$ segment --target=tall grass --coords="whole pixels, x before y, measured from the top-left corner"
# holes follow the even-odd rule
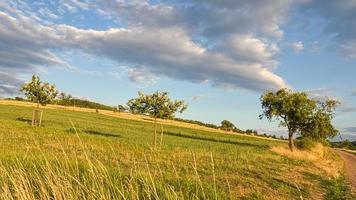
[[[70,121],[81,147],[84,157],[69,158],[63,148],[62,156],[51,156],[50,158],[42,152],[40,155],[32,155],[36,158],[27,159],[13,158],[0,162],[0,199],[8,200],[17,199],[35,200],[40,199],[127,199],[227,199],[224,193],[217,193],[214,175],[214,188],[205,187],[200,178],[194,152],[192,153],[193,161],[192,165],[194,170],[191,172],[195,177],[191,186],[195,185],[195,190],[187,191],[182,189],[181,184],[175,184],[180,178],[176,170],[175,182],[167,179],[167,174],[161,170],[155,155],[149,161],[145,154],[145,163],[140,167],[135,164],[130,167],[130,173],[126,175],[121,174],[121,168],[118,164],[116,167],[108,169],[101,161],[90,156],[78,133],[72,121]],[[214,167],[212,154],[211,153],[212,170],[214,174]],[[174,164],[171,165],[175,169]]]
[[[28,121],[31,117],[31,108],[0,105],[0,199],[140,199],[302,199],[314,199],[316,193],[323,197],[326,192],[321,180],[332,178],[313,161],[291,157],[269,150],[274,146],[287,146],[284,142],[275,141],[237,135],[164,125],[164,130],[160,132],[164,139],[157,150],[151,150],[154,127],[152,123],[111,117],[100,114],[50,109],[44,111],[43,127],[31,127]],[[67,119],[72,119],[72,123]]]
[[[30,200],[41,199],[226,199],[225,192],[216,192],[216,185],[212,188],[203,183],[200,178],[196,163],[193,163],[193,167],[192,176],[195,176],[190,184],[183,187],[179,184],[181,178],[177,172],[174,180],[170,179],[165,172],[161,170],[159,164],[154,165],[155,160],[150,160],[146,159],[145,167],[140,167],[136,165],[131,166],[130,173],[125,175],[121,173],[121,166],[108,169],[100,160],[90,157],[71,159],[63,152],[62,156],[48,159],[48,155],[44,155],[36,156],[36,158],[26,159],[13,158],[0,162],[0,199],[26,199]],[[195,188],[190,191],[186,188]]]

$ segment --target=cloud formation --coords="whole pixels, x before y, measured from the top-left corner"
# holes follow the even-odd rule
[[[184,80],[197,83],[207,82],[214,86],[223,87],[245,89],[254,91],[273,90],[288,86],[282,78],[272,72],[278,64],[275,57],[279,50],[276,40],[282,36],[282,32],[279,28],[282,18],[288,7],[285,1],[274,1],[270,4],[253,2],[252,3],[227,1],[217,5],[215,1],[208,1],[202,5],[195,3],[151,4],[147,1],[140,0],[127,2],[107,1],[98,1],[99,4],[91,4],[87,1],[68,1],[63,1],[63,3],[56,13],[45,8],[41,9],[40,15],[45,15],[51,18],[57,18],[62,9],[75,12],[81,9],[88,10],[92,9],[96,12],[127,22],[127,26],[105,30],[81,29],[73,26],[53,23],[49,25],[40,20],[32,20],[26,16],[30,13],[30,8],[19,9],[20,6],[6,6],[0,14],[0,71],[11,75],[14,82],[21,73],[35,73],[39,67],[64,66],[69,67],[67,63],[56,56],[56,52],[72,49],[78,50],[98,56],[103,56],[130,67],[128,77],[133,81],[147,80],[152,81],[161,76],[179,80]],[[254,8],[254,15],[247,14],[244,10]],[[221,16],[225,16],[226,20],[220,20]],[[3,89],[2,93],[10,91]],[[205,11],[211,11],[208,15]]]
[[[309,0],[304,2],[301,6],[301,12],[307,11],[313,13],[315,19],[315,16],[322,18],[326,22],[326,26],[324,30],[324,34],[330,35],[336,39],[334,44],[342,56],[352,59],[356,59],[356,1],[354,0],[342,0],[344,1],[330,0],[327,1],[323,0]]]
[[[18,93],[19,86],[23,82],[19,79],[19,75],[26,73],[35,73],[42,67],[60,65],[64,66],[66,64],[58,58],[55,54],[51,52],[51,49],[56,46],[57,37],[51,28],[39,25],[33,26],[33,22],[26,18],[15,18],[3,12],[0,12],[0,95],[13,95]]]
[[[296,42],[293,42],[291,45],[292,50],[293,49],[295,53],[299,53],[303,51],[304,50],[304,46],[302,42],[300,41]]]

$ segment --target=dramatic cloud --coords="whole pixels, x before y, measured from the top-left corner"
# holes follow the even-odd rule
[[[20,85],[21,87],[22,82],[23,81],[19,79],[6,73],[0,71],[0,97],[2,97],[4,95],[13,95],[18,94]]]
[[[163,27],[167,27],[180,26],[185,28],[194,35],[211,39],[221,38],[221,37],[232,34],[240,34],[255,33],[276,38],[282,38],[283,32],[279,26],[283,21],[288,12],[291,0],[250,1],[240,0],[226,0],[222,1],[210,0],[186,1],[163,0],[158,3],[152,3],[146,0],[122,1],[104,0],[106,1],[98,1],[97,10],[104,15],[116,18],[121,21],[125,21],[132,26]]]
[[[99,5],[112,5],[104,8],[115,10],[126,8],[127,15],[117,17],[127,22],[127,27],[115,28],[101,31],[90,29],[80,29],[72,26],[41,23],[41,20],[31,20],[25,15],[31,8],[16,10],[19,6],[8,7],[4,10],[13,13],[0,12],[0,71],[12,75],[15,80],[20,73],[35,73],[40,66],[44,67],[57,65],[69,67],[67,63],[58,58],[54,52],[76,49],[92,54],[109,58],[130,67],[128,74],[130,80],[154,82],[156,78],[162,76],[180,80],[185,80],[198,83],[207,82],[217,87],[240,88],[256,91],[275,90],[284,87],[288,87],[282,78],[272,72],[278,63],[274,58],[279,49],[274,39],[268,39],[255,35],[263,35],[278,38],[282,34],[278,26],[280,22],[279,14],[284,13],[287,4],[277,1],[272,5],[256,3],[254,16],[258,18],[256,22],[238,6],[230,6],[231,1],[227,1],[217,7],[208,17],[202,12],[197,16],[192,16],[192,11],[201,7],[202,10],[213,9],[215,1],[209,1],[202,7],[197,4],[187,5],[186,10],[179,3],[168,6],[164,4],[151,5],[146,1],[133,1],[133,3],[110,1],[95,6],[83,1],[64,1],[64,9],[75,11],[79,9],[94,9],[98,12],[103,8]],[[241,26],[235,25],[232,30],[218,30],[227,34],[214,33],[214,29],[231,26],[235,18]],[[42,9],[40,13],[56,19],[57,14],[46,9]],[[229,20],[223,25],[217,20],[220,15],[226,15]],[[244,9],[251,8],[252,4],[239,2]],[[238,11],[239,15],[247,15],[243,22],[233,11]],[[199,20],[201,24],[200,28],[195,27]],[[230,8],[229,12],[225,13],[226,8]],[[263,21],[269,25],[262,26]],[[217,27],[210,27],[213,23]],[[144,21],[148,18],[152,21]],[[242,24],[246,29],[241,28]],[[264,16],[270,14],[274,16]],[[203,41],[211,41],[207,43]]]
[[[66,64],[55,56],[50,50],[55,46],[57,46],[56,41],[58,41],[58,36],[56,36],[51,28],[39,25],[34,26],[32,22],[25,18],[16,19],[3,12],[0,12],[0,86],[0,94],[9,94],[11,95],[17,93],[20,82],[18,75],[25,73],[35,73],[39,67],[45,66],[64,65]]]
[[[252,44],[256,46],[257,50],[252,51],[261,51],[264,57],[259,60],[250,55],[248,56],[241,55],[236,51],[234,56],[228,55],[221,52],[211,51],[192,41],[183,29],[178,28],[154,29],[139,28],[131,29],[111,29],[107,31],[99,31],[78,29],[70,26],[59,26],[57,30],[66,34],[65,40],[67,44],[93,53],[102,55],[118,61],[132,64],[132,68],[142,72],[142,65],[146,71],[157,76],[164,76],[180,80],[186,80],[194,82],[209,82],[216,86],[257,90],[269,89],[274,90],[283,87],[287,87],[282,78],[279,77],[268,70],[268,66],[263,63],[270,63],[269,56],[263,54],[269,46],[258,40],[249,36],[243,36],[239,42],[247,46]],[[248,58],[239,60],[239,56]],[[254,46],[247,47],[253,50]]]
[[[300,41],[296,42],[295,42],[291,44],[291,48],[293,49],[295,53],[299,53],[304,50],[304,46],[302,42]]]

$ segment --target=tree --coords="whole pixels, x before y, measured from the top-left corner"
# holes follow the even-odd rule
[[[24,93],[28,100],[32,102],[37,103],[38,108],[40,104],[44,106],[49,103],[52,103],[53,101],[56,97],[58,93],[55,86],[50,84],[46,82],[42,82],[38,76],[33,75],[32,78],[31,82],[24,84],[20,90],[20,91],[25,92]],[[32,126],[40,126],[42,121],[42,117],[43,111],[36,109],[33,112],[32,122]]]
[[[318,101],[316,105],[315,110],[311,118],[308,123],[301,131],[301,136],[304,137],[309,137],[313,139],[317,139],[318,140],[336,136],[339,132],[338,130],[334,128],[331,122],[334,117],[334,114],[336,107],[339,103],[338,101],[332,100],[329,99],[324,102]]]
[[[59,102],[58,102],[59,104],[67,106],[72,105],[74,106],[74,103],[73,98],[71,94],[67,94],[63,92],[61,92],[58,96]]]
[[[184,101],[176,100],[172,101],[169,97],[167,92],[158,92],[158,91],[152,94],[145,94],[141,92],[138,92],[138,97],[133,99],[129,100],[127,104],[131,113],[136,114],[141,114],[148,115],[154,118],[155,129],[154,132],[154,148],[156,148],[157,140],[156,134],[157,132],[157,118],[164,119],[173,119],[176,112],[180,112],[181,113],[187,109],[187,106]]]
[[[274,93],[272,92],[268,92],[261,96],[263,112],[260,116],[261,120],[264,116],[271,120],[275,118],[280,121],[280,125],[288,128],[289,135],[288,133],[289,146],[292,151],[294,150],[294,138],[296,134],[300,134],[303,137],[307,137],[318,140],[336,136],[339,132],[333,126],[331,122],[334,116],[334,112],[339,102],[334,100],[327,100],[325,101],[310,99],[305,92],[294,92],[284,89],[282,89]]]
[[[20,91],[24,92],[24,93],[28,100],[32,102],[37,103],[37,107],[39,107],[39,103],[40,104],[44,106],[47,104],[51,103],[56,97],[58,93],[55,86],[50,84],[46,82],[42,82],[38,76],[34,75],[32,77],[32,81],[23,85]]]
[[[223,130],[227,131],[231,131],[235,129],[235,125],[231,122],[227,120],[223,120],[221,123],[220,129]]]
[[[261,96],[261,100],[263,112],[260,116],[260,120],[265,116],[270,121],[274,118],[280,121],[280,126],[287,127],[288,131],[289,146],[292,152],[295,147],[294,142],[294,138],[296,134],[301,132],[306,126],[310,124],[310,120],[312,119],[314,111],[316,107],[316,101],[309,99],[307,94],[304,92],[293,92],[286,89],[282,89],[276,92],[267,92]]]

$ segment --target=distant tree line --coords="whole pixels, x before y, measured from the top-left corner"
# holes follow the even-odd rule
[[[353,150],[356,150],[356,141],[350,142],[352,141],[347,140],[343,140],[343,141],[334,142],[330,142],[331,146],[335,148],[341,148]]]
[[[215,124],[207,123],[206,123],[196,120],[185,119],[179,118],[174,118],[174,120],[182,122],[194,124],[207,127],[210,128],[217,129],[220,127],[216,125]]]
[[[284,136],[277,137],[276,135],[264,133],[263,134],[259,134],[257,130],[249,129],[243,130],[238,128],[233,124],[227,120],[224,120],[222,121],[220,126],[216,125],[217,124],[206,123],[196,120],[185,119],[179,118],[174,118],[174,120],[187,123],[193,124],[210,128],[214,129],[218,129],[228,131],[235,133],[245,134],[250,135],[254,135],[262,137],[278,139],[283,140],[287,140],[287,138],[282,137]]]
[[[113,111],[114,109],[116,112],[117,108],[91,101],[77,98],[73,97],[69,94],[60,93],[58,97],[51,102],[53,104],[67,106],[73,106],[83,108],[87,108],[96,109]],[[32,102],[31,100],[25,99],[21,97],[15,97],[13,98],[6,98],[6,100],[11,100],[28,102]]]
[[[58,97],[54,102],[55,104],[59,105],[68,106],[72,106],[86,108],[97,109],[104,110],[108,110],[112,111],[116,109],[113,107],[102,104],[87,100],[76,98],[69,94],[63,92],[61,93],[60,93]]]

